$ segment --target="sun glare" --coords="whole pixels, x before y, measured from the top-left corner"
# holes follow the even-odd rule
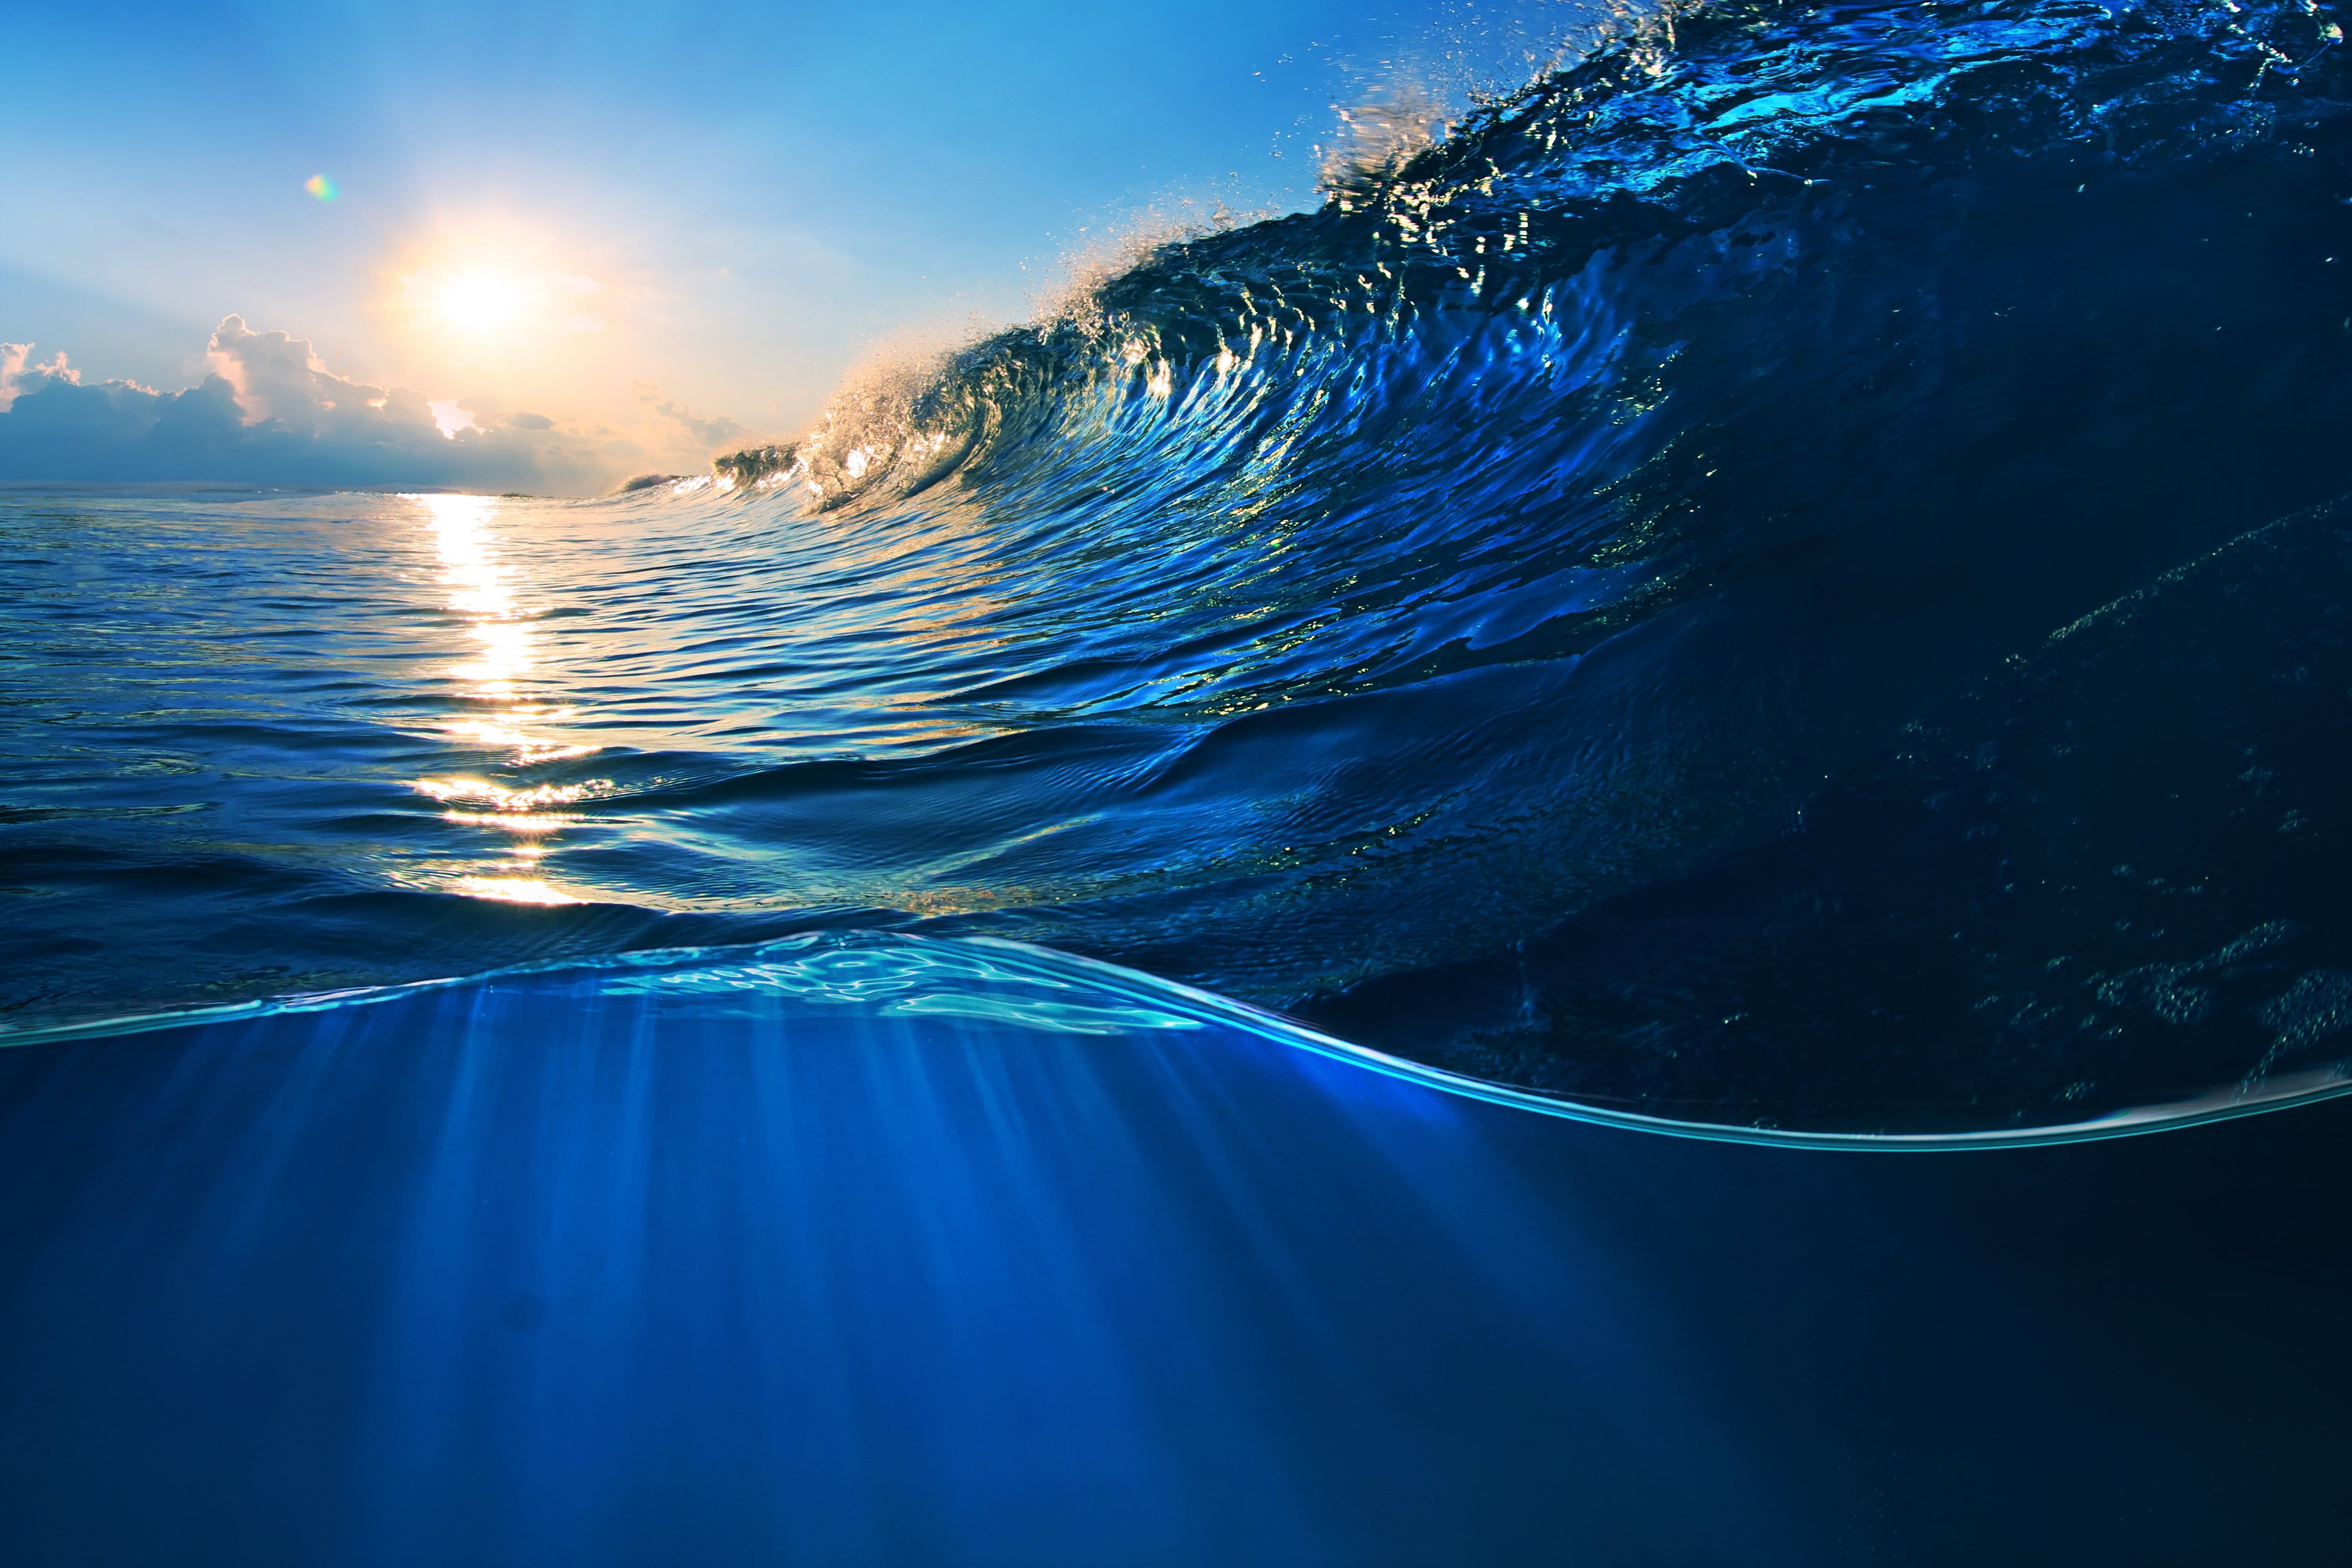
[[[606,292],[604,283],[553,263],[546,241],[528,236],[493,234],[427,242],[400,271],[398,299],[413,331],[445,354],[472,360],[492,354],[504,363],[527,349],[532,352],[573,334],[604,331],[604,317],[591,313],[593,298]]]
[[[531,287],[520,278],[488,271],[457,274],[440,282],[432,296],[432,307],[445,324],[461,332],[476,335],[493,333],[513,326],[522,319],[531,302]]]

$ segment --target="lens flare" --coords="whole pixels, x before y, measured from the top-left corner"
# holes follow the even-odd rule
[[[331,202],[340,195],[339,186],[333,179],[323,174],[315,174],[303,184],[303,190],[320,202]]]

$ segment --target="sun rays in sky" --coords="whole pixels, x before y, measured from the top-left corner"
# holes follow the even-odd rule
[[[1017,321],[1062,255],[1131,205],[1203,183],[1244,205],[1312,191],[1308,163],[1267,153],[1318,134],[1333,90],[1320,45],[1358,8],[1354,0],[1300,0],[1288,9],[1218,0],[1177,31],[1147,7],[988,14],[918,0],[843,11],[789,50],[772,90],[743,96],[718,71],[708,19],[660,7],[562,5],[511,38],[498,9],[435,0],[383,10],[195,0],[194,5],[110,7],[0,5],[0,56],[37,62],[0,104],[0,138],[42,155],[0,161],[0,209],[42,218],[0,228],[0,342],[26,344],[28,366],[64,352],[89,384],[175,395],[205,374],[207,334],[233,313],[254,331],[287,332],[337,377],[450,406],[439,430],[532,430],[550,418],[578,458],[519,487],[587,490],[631,471],[685,470],[709,459],[713,427],[789,437],[878,345]],[[1139,113],[1119,66],[1154,58],[1186,114]],[[904,73],[879,116],[870,62],[887,57]],[[290,483],[256,441],[240,477]],[[352,454],[350,472],[373,472],[379,443]],[[552,49],[563,69],[516,69]],[[0,419],[15,388],[0,374]]]
[[[408,342],[428,357],[464,367],[489,367],[527,377],[535,367],[565,359],[581,337],[604,335],[624,292],[594,274],[604,269],[582,246],[506,221],[452,221],[398,257],[390,268],[391,304]]]
[[[592,277],[551,267],[532,268],[493,259],[461,258],[431,263],[401,276],[401,300],[422,332],[463,343],[499,343],[512,349],[522,346],[536,333],[603,332],[606,321],[592,309],[606,288]]]

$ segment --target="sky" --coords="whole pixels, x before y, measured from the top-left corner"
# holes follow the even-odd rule
[[[1226,207],[1255,213],[1314,205],[1318,157],[1345,107],[1406,83],[1449,97],[1518,77],[1574,15],[1560,0],[1167,0],[1163,5],[879,0],[851,5],[418,0],[376,5],[79,0],[0,7],[0,58],[11,62],[0,134],[0,481],[434,485],[589,494],[635,470],[698,470],[717,450],[798,430],[861,359],[1024,319],[1069,268],[1119,237]]]

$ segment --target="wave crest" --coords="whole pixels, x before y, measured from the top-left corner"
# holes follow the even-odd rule
[[[1717,929],[1705,975],[1632,963],[1598,931],[1674,943],[1690,888],[1723,888],[1849,776],[1903,731],[2049,635],[2232,537],[2347,489],[2339,433],[2352,418],[2347,69],[2334,14],[2311,4],[1723,4],[1653,17],[1420,146],[1408,136],[1349,164],[1319,210],[1160,245],[1051,317],[845,392],[814,432],[748,467],[789,474],[814,522],[887,555],[955,549],[961,585],[927,578],[928,613],[992,652],[922,700],[987,737],[850,789],[947,826],[854,896],[1073,947],[1335,1020],[1395,1050],[1603,1099],[1722,1091],[1822,1122],[1989,1091],[2009,1115],[2074,1114],[2136,1082],[2129,1054],[2177,1026],[2057,987],[1995,1026],[1962,995],[1885,1016],[1752,1004],[1781,914]],[[2033,917],[2075,947],[1955,919],[1980,977],[2069,956],[2101,975],[2204,961],[2230,934],[2293,917],[2309,975],[2352,972],[2352,940],[2277,891],[2112,943],[2106,898],[2056,872],[2060,845],[2019,844],[2004,881],[2073,889]],[[1846,814],[1842,865],[1909,854],[1945,900],[1974,897],[1977,859],[1895,815]],[[2251,994],[2189,1053],[2223,1079],[2269,1058],[2268,1001]],[[1861,894],[1773,860],[1787,907]],[[2267,578],[2242,586],[2289,622],[2326,613]],[[2200,656],[2235,668],[2256,644],[2215,633]],[[799,798],[783,769],[761,799]],[[2268,730],[2231,744],[2293,750]]]

